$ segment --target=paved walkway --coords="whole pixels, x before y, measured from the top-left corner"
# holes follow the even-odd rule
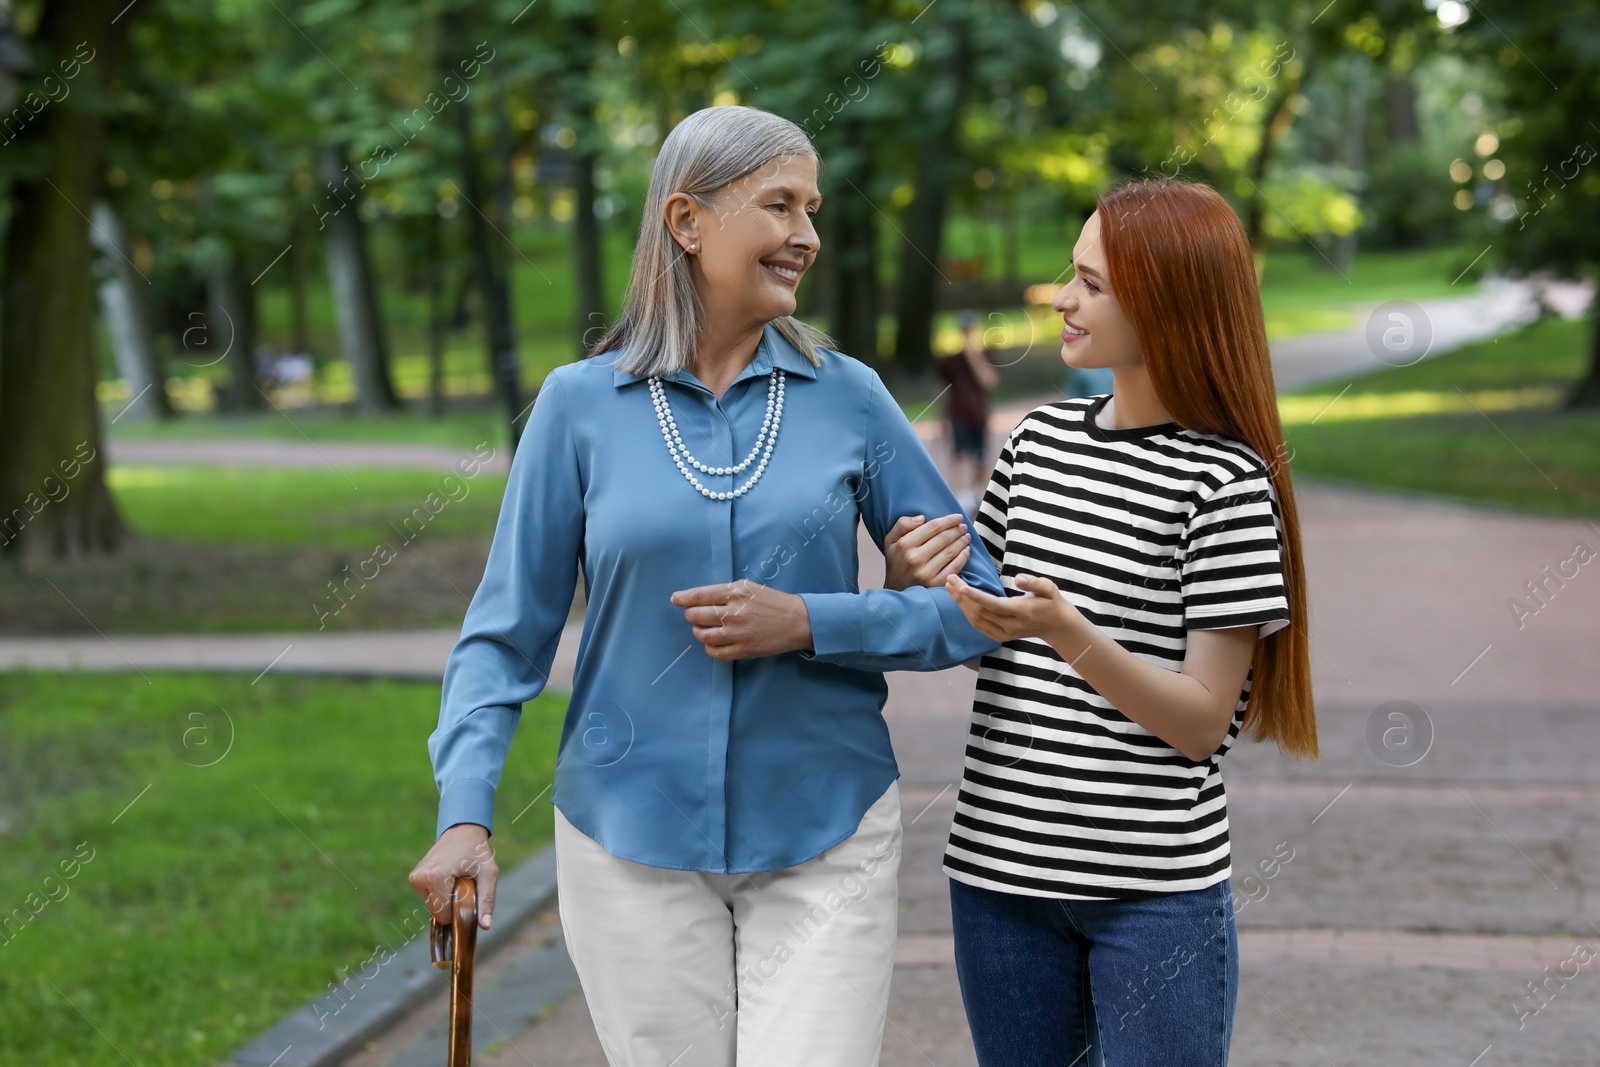
[[[1469,343],[1490,338],[1532,318],[1536,311],[1532,289],[1527,283],[1492,279],[1473,294],[1414,302],[1396,301],[1373,306],[1351,329],[1300,336],[1272,344],[1275,379],[1280,389],[1292,389],[1319,381],[1346,379],[1425,358],[1432,358]],[[1566,316],[1582,315],[1592,297],[1593,286],[1563,283],[1546,287],[1546,302]],[[1399,346],[1398,351],[1385,347],[1386,334],[1390,343]]]

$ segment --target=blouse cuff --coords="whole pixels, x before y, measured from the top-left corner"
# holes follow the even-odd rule
[[[832,656],[860,654],[864,650],[861,625],[859,595],[847,593],[801,593],[809,617],[814,652],[802,655],[806,658],[825,659]]]
[[[495,795],[495,785],[483,779],[460,779],[451,783],[441,791],[436,830],[436,837],[452,826],[461,823],[474,823],[483,826],[492,833],[492,825]]]

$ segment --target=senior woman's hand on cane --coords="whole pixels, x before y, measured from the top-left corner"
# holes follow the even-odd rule
[[[478,925],[485,930],[490,929],[497,885],[498,871],[487,828],[474,823],[458,823],[446,829],[409,875],[409,881],[422,897],[434,920],[446,925],[452,922],[452,893],[456,877],[471,877],[477,881]]]

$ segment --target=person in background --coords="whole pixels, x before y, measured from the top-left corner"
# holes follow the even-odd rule
[[[938,361],[939,376],[945,383],[944,408],[952,440],[952,487],[965,514],[970,517],[976,513],[981,489],[986,483],[988,395],[998,384],[998,373],[978,333],[976,315],[970,310],[963,310],[958,318],[964,336],[962,351]]]

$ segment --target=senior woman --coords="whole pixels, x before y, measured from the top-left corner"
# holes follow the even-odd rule
[[[857,1066],[877,1063],[894,954],[901,829],[895,760],[882,714],[886,670],[941,670],[998,647],[970,626],[944,589],[856,590],[858,518],[881,547],[901,515],[949,515],[957,504],[901,411],[872,369],[828,347],[826,336],[794,318],[796,284],[817,255],[818,157],[799,126],[759,109],[726,105],[693,113],[667,136],[653,170],[623,315],[590,358],[552,371],[540,392],[514,462],[486,568],[446,670],[439,726],[428,742],[440,794],[437,841],[410,878],[441,919],[454,876],[477,874],[488,927],[497,872],[488,845],[496,788],[522,704],[543,689],[581,567],[588,599],[571,700],[562,731],[553,790],[560,921],[602,1045],[612,1067]],[[985,553],[971,553],[965,580],[999,594],[999,580]]]

